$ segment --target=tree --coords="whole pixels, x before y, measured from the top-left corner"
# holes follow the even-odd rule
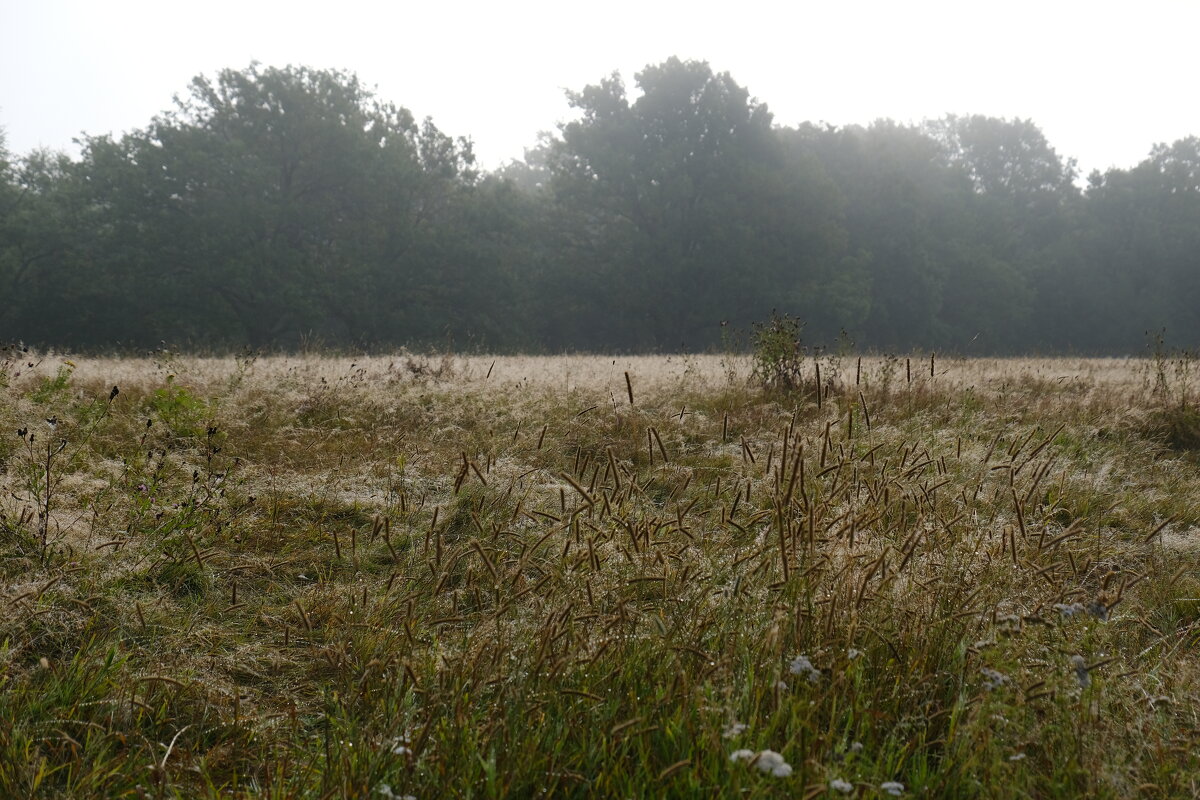
[[[819,269],[841,257],[836,196],[827,179],[788,162],[771,125],[771,112],[725,73],[715,74],[707,63],[671,59],[634,76],[641,94],[631,102],[619,74],[567,96],[581,118],[564,126],[548,150],[551,186],[571,231],[568,237],[570,280],[580,301],[576,341],[605,341],[632,348],[698,347],[715,341],[723,318],[747,323],[764,317],[774,304],[800,316],[818,307]]]
[[[1058,328],[1062,316],[1055,299],[1062,259],[1070,260],[1078,245],[1075,236],[1080,193],[1075,184],[1078,173],[1073,159],[1062,159],[1032,120],[1002,119],[976,115],[965,117],[950,116],[927,125],[927,130],[942,146],[945,163],[962,171],[973,185],[971,238],[989,253],[994,263],[1004,264],[1015,273],[1004,281],[1019,290],[1011,299],[1026,308],[1025,320],[1014,320],[1013,341],[1050,348],[1062,340]]]
[[[1074,181],[1078,174],[1075,159],[1063,160],[1049,143],[1039,128],[1029,119],[1006,119],[975,115],[964,117],[949,115],[942,119],[929,123],[926,128],[942,146],[947,160],[963,169],[978,193],[1014,196],[1067,196],[1074,193]]]
[[[95,281],[81,250],[90,223],[75,166],[66,155],[39,149],[14,162],[0,147],[0,286],[10,301],[0,305],[0,339],[81,341],[95,315],[93,300],[109,289],[102,281]]]
[[[262,68],[254,65],[243,71],[224,70],[213,80],[198,76],[173,111],[156,118],[148,128],[115,140],[103,136],[87,140],[83,161],[98,202],[112,214],[112,243],[138,236],[148,259],[141,264],[142,281],[168,284],[173,291],[158,295],[164,316],[190,318],[198,329],[217,330],[225,317],[233,323],[230,340],[261,346],[295,343],[306,333],[334,342],[377,337],[406,326],[397,319],[413,309],[401,290],[409,276],[429,281],[427,265],[414,263],[422,237],[448,206],[455,191],[474,180],[470,143],[445,136],[428,120],[418,125],[407,110],[376,101],[352,74],[303,68]]]
[[[1066,333],[1074,345],[1105,352],[1137,352],[1144,347],[1146,332],[1166,328],[1168,340],[1191,347],[1200,339],[1200,168],[1200,137],[1187,137],[1169,145],[1157,144],[1146,159],[1130,170],[1115,169],[1091,175],[1080,227],[1082,258],[1063,278],[1058,297],[1065,308],[1063,316],[1076,322]]]

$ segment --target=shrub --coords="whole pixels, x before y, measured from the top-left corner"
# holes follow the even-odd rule
[[[753,355],[753,374],[765,387],[790,392],[799,388],[802,381],[802,373],[806,350],[802,345],[800,333],[805,325],[790,315],[773,312],[771,318],[763,323],[756,323],[753,327],[754,350]]]

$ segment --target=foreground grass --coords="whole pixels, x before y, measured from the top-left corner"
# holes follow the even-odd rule
[[[778,394],[753,387],[742,363],[709,359],[428,360],[66,361],[15,354],[0,372],[0,797],[147,797],[842,796],[1061,797],[1195,796],[1200,775],[1200,472],[1186,436],[1199,430],[1186,393],[1187,374],[1120,362],[953,362],[931,370],[893,360],[824,365],[826,390]]]

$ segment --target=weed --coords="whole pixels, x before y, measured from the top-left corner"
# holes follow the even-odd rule
[[[770,320],[753,325],[753,374],[765,387],[790,392],[797,390],[801,385],[807,351],[801,341],[800,334],[804,326],[800,321],[788,315],[773,312]]]
[[[149,399],[148,406],[176,437],[198,437],[204,429],[204,421],[208,412],[207,403],[184,386],[179,385],[174,375],[168,375],[164,386],[154,390]]]
[[[37,386],[29,395],[31,400],[40,405],[46,405],[62,399],[70,391],[71,376],[75,367],[73,362],[68,361],[60,365],[55,376],[51,378],[47,377],[40,380]]]

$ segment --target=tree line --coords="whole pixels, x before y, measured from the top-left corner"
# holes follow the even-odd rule
[[[500,170],[482,171],[470,142],[375,96],[354,74],[303,67],[252,67],[196,78],[171,109],[129,134],[84,137],[78,157],[44,150],[18,156],[0,144],[0,340],[84,350],[178,347],[233,349],[444,347],[497,351],[698,351],[726,345],[775,311],[804,321],[807,341],[828,343],[844,336],[863,349],[931,348],[964,353],[1066,352],[1119,354],[1142,351],[1151,330],[1183,345],[1200,339],[1200,137],[1155,146],[1138,166],[1091,173],[1082,189],[1074,160],[1059,155],[1032,121],[958,115],[910,126],[884,119],[865,126],[776,125],[766,104],[704,62],[669,60],[637,73],[633,92],[616,73],[567,96],[572,119]]]

